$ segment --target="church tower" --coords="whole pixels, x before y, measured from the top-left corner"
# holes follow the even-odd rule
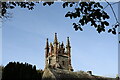
[[[63,41],[62,43],[58,42],[57,35],[57,33],[55,33],[54,40],[53,44],[52,41],[49,45],[48,39],[48,37],[46,41],[45,54],[45,68],[49,67],[55,69],[61,69],[66,70],[73,71],[73,69],[71,63],[71,48],[70,44],[69,37],[67,37],[67,43],[65,47]]]

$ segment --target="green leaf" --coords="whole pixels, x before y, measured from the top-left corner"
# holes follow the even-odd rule
[[[112,32],[115,36],[116,32],[116,31],[112,31]]]
[[[79,31],[83,31],[84,30],[80,27],[77,27],[81,30]]]
[[[104,21],[104,24],[107,26],[109,26],[109,23],[106,21]]]
[[[97,6],[103,9],[103,5],[102,7],[99,2],[95,3],[97,4]]]
[[[113,30],[111,29],[109,29],[108,32],[109,33]]]
[[[15,8],[13,7],[15,6],[10,6],[11,9]]]
[[[68,2],[64,2],[66,3],[63,3],[63,8],[68,7]]]
[[[43,5],[44,7],[46,4],[46,2],[44,2]]]
[[[12,2],[12,5],[16,6],[16,3],[14,2]]]
[[[70,6],[71,7],[74,5],[71,3]]]
[[[115,27],[116,28],[120,25],[118,24],[116,24]]]

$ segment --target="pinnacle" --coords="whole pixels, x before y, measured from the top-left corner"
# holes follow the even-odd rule
[[[55,33],[54,42],[54,44],[57,44],[58,43],[57,38],[57,33]]]
[[[46,40],[46,49],[50,47],[49,46],[48,37]]]

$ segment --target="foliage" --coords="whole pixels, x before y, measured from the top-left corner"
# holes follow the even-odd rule
[[[105,32],[105,27],[109,26],[109,22],[106,20],[110,18],[108,14],[106,13],[104,9],[106,9],[98,2],[75,2],[77,3],[73,2],[66,2],[63,4],[63,8],[70,7],[71,7],[75,6],[75,10],[73,11],[66,12],[68,13],[64,16],[67,17],[69,17],[71,19],[79,18],[79,21],[77,23],[73,23],[73,25],[76,31],[79,30],[83,31],[82,25],[83,26],[90,23],[91,26],[95,27],[98,33],[103,32]],[[116,29],[119,25],[117,23],[111,28],[113,29],[109,29],[108,32],[113,32],[111,33],[116,34]]]
[[[45,71],[41,70],[37,70],[38,76],[39,74],[38,78],[41,80],[42,78],[43,72]]]
[[[42,76],[41,78],[42,74],[40,74],[41,72],[38,73],[36,69],[36,66],[33,66],[27,63],[23,64],[23,63],[16,62],[18,63],[14,62],[11,62],[5,66],[2,73],[2,80],[41,80]]]
[[[73,23],[73,26],[76,32],[78,30],[83,31],[82,25],[83,26],[87,24],[91,24],[89,25],[95,27],[98,33],[104,32],[107,30],[105,29],[108,25],[109,27],[109,22],[106,20],[110,18],[106,11],[105,12],[105,8],[108,6],[105,7],[103,6],[98,2],[94,2],[94,1],[92,2],[63,2],[63,8],[69,7],[73,7],[75,9],[72,11],[68,11],[65,16],[65,17],[69,17],[71,19],[78,19],[80,20],[76,23]],[[7,9],[13,9],[17,6],[20,6],[22,8],[27,8],[29,10],[33,10],[36,3],[41,3],[39,2],[2,2],[2,16],[5,16],[6,12],[7,14]],[[108,28],[108,33],[116,34],[116,30],[119,25],[118,21],[116,21],[116,22],[109,30]],[[55,2],[45,2],[44,1],[43,6],[49,5],[49,6],[53,4]],[[111,9],[113,10],[113,9],[110,3],[108,2],[107,2],[109,6],[110,4]]]

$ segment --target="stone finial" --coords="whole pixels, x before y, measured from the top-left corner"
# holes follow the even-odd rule
[[[46,40],[46,45],[45,49],[48,49],[49,47],[48,37]]]
[[[61,48],[64,48],[64,44],[62,40]]]
[[[58,44],[57,37],[57,33],[55,33],[54,42],[54,44]]]
[[[67,42],[66,47],[69,47],[70,49],[70,44],[69,37],[67,37]]]

